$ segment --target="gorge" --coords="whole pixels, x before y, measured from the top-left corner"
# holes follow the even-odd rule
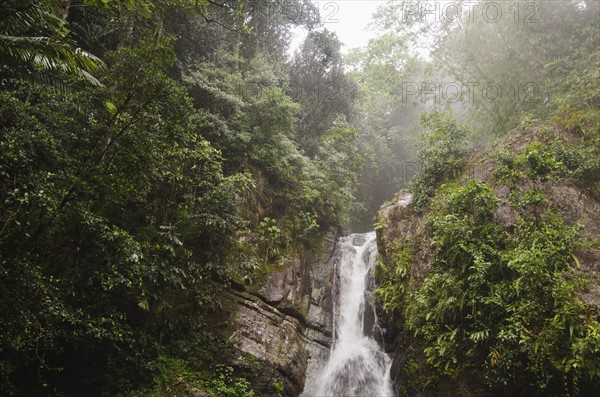
[[[288,263],[284,269],[271,273],[263,284],[247,286],[239,285],[229,296],[217,318],[228,318],[233,320],[220,330],[221,337],[231,342],[238,352],[233,364],[245,369],[258,360],[261,364],[259,382],[262,386],[261,396],[278,396],[275,386],[278,381],[284,395],[309,397],[318,396],[393,396],[390,377],[391,358],[382,350],[383,332],[378,323],[372,292],[374,285],[371,276],[377,253],[375,232],[342,236],[333,230],[328,235],[319,254],[314,257],[306,257]]]

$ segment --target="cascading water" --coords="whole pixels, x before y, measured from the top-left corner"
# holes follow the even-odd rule
[[[339,278],[338,285],[339,295],[335,306],[334,342],[327,360],[312,379],[308,379],[303,397],[320,397],[339,396],[389,397],[393,396],[390,377],[391,360],[372,336],[369,327],[365,327],[365,310],[370,301],[366,299],[368,277],[376,255],[375,232],[364,234],[354,234],[340,239],[338,246],[342,252],[340,262],[337,266],[336,272]]]

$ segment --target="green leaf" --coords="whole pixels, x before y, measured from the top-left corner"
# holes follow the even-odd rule
[[[577,257],[574,253],[571,253],[570,255],[574,261],[578,269],[581,269],[581,266],[579,261]]]
[[[105,106],[111,114],[115,114],[117,110],[117,108],[112,102],[108,101],[106,101],[105,104]]]

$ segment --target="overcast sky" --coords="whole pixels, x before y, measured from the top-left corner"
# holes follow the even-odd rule
[[[366,29],[367,24],[370,22],[372,14],[375,12],[378,6],[386,3],[386,1],[380,0],[335,0],[331,1],[323,0],[315,0],[311,1],[319,8],[322,23],[324,27],[332,31],[336,32],[344,46],[342,50],[345,54],[349,49],[366,45],[370,38],[375,37],[375,33]],[[306,36],[306,31],[302,29],[295,29],[294,36],[290,50],[291,54],[297,49]]]

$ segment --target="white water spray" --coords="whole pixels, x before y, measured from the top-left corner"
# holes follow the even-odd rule
[[[342,238],[339,243],[339,249],[343,251],[337,268],[339,295],[337,305],[333,306],[339,313],[334,312],[334,334],[337,338],[332,346],[328,360],[322,367],[315,379],[307,379],[307,386],[302,396],[307,397],[352,397],[393,397],[390,376],[391,360],[372,336],[365,333],[365,309],[368,302],[365,298],[367,279],[376,255],[375,232],[365,234],[355,234]]]

